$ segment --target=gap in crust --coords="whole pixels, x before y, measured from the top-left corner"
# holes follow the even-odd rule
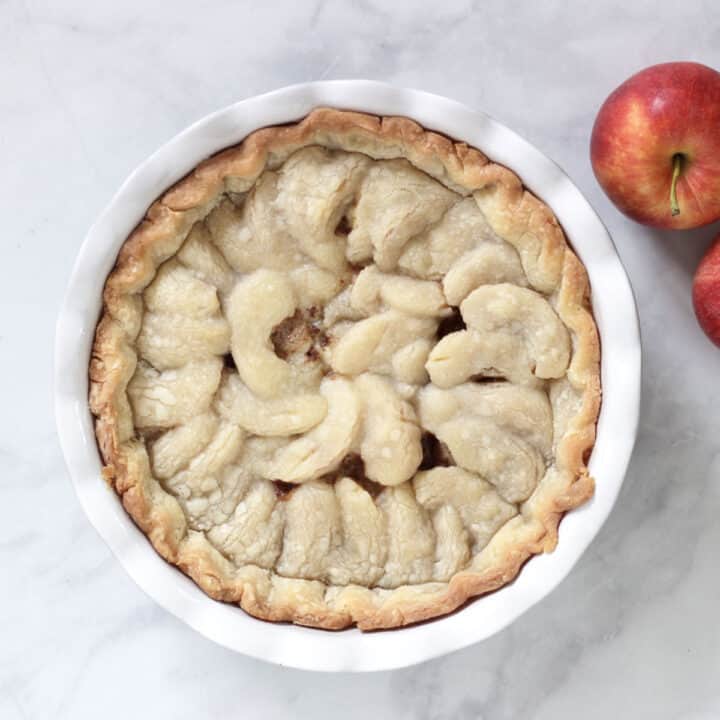
[[[560,517],[592,496],[594,485],[586,470],[600,404],[599,347],[586,273],[548,207],[525,190],[517,177],[476,150],[425,130],[410,120],[319,109],[295,125],[262,129],[202,164],[155,203],[122,248],[108,278],[90,366],[90,401],[105,472],[129,513],[162,556],[179,567],[213,598],[235,603],[256,617],[333,629],[356,625],[364,630],[397,627],[449,613],[470,598],[510,583],[530,555],[554,549]]]

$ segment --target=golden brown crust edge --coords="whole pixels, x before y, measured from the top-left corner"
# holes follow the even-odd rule
[[[449,613],[473,597],[492,591],[513,580],[529,556],[555,548],[561,516],[591,498],[595,486],[585,466],[595,440],[595,428],[600,405],[599,339],[591,311],[589,282],[584,268],[569,247],[550,209],[526,190],[510,170],[489,162],[481,152],[424,129],[408,118],[384,118],[330,109],[317,109],[297,124],[256,130],[239,145],[209,158],[157,200],[120,250],[116,266],[105,284],[103,313],[97,328],[90,366],[90,407],[96,418],[96,436],[105,467],[103,474],[121,497],[125,508],[164,559],[179,566],[212,598],[235,603],[258,618],[337,630],[355,624],[365,630],[403,626]],[[313,144],[361,152],[377,158],[402,157],[460,194],[473,194],[494,229],[525,255],[534,285],[555,293],[556,310],[573,335],[574,350],[567,378],[582,397],[581,406],[556,449],[557,472],[548,472],[522,510],[503,527],[467,569],[456,574],[448,583],[429,583],[386,591],[357,587],[337,588],[315,581],[282,578],[256,566],[234,567],[200,533],[189,530],[179,505],[151,476],[147,452],[135,435],[126,389],[137,360],[132,345],[139,331],[142,314],[140,293],[152,280],[159,265],[178,250],[194,222],[206,215],[223,192],[246,190],[266,167],[274,167],[298,148]]]

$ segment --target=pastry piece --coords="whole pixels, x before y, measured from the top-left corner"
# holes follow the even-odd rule
[[[600,398],[598,345],[585,272],[548,208],[524,189],[517,177],[473,149],[426,130],[405,118],[381,118],[333,110],[317,110],[297,124],[262,129],[201,164],[157,201],[123,247],[107,283],[90,366],[90,403],[105,470],[125,507],[162,556],[186,572],[212,597],[236,604],[259,618],[336,629],[356,625],[363,629],[397,627],[441,615],[513,579],[530,555],[554,548],[561,515],[586,500],[594,489],[585,464],[592,449]]]
[[[560,378],[566,372],[570,354],[570,338],[567,329],[545,298],[535,291],[507,283],[479,286],[460,305],[461,315],[468,328],[444,337],[431,351],[426,367],[433,383],[441,387],[449,387],[463,382],[473,376],[503,377],[520,384],[537,384],[536,379]]]
[[[133,411],[134,424],[137,429],[152,428],[168,428],[176,426],[206,411],[209,407],[220,382],[223,362],[217,357],[209,359],[191,362],[178,369],[160,371],[142,362],[138,363],[137,368],[127,387],[127,392]]]
[[[447,210],[458,201],[459,197],[403,159],[372,163],[362,184],[353,217],[353,227],[348,236],[347,255],[354,264],[372,259],[381,271],[390,271],[395,268],[405,246],[411,239],[440,220]]]
[[[380,271],[372,264],[359,273],[352,287],[350,305],[365,316],[376,314],[383,305],[411,316],[428,317],[436,317],[447,315],[449,309],[440,285],[434,282],[418,280],[401,275],[389,274]]]
[[[446,445],[457,465],[488,479],[506,500],[517,503],[527,499],[545,474],[546,464],[551,458],[552,434],[552,413],[546,393],[535,389],[504,383],[479,384],[469,383],[446,390],[429,384],[420,391],[418,401],[421,424]]]
[[[417,317],[391,309],[371,316],[342,329],[342,334],[336,334],[332,327],[329,334],[335,341],[331,347],[330,364],[333,370],[344,375],[354,376],[367,371],[387,375],[395,375],[397,363],[402,364],[402,360],[395,360],[395,356],[400,352],[403,359],[409,348],[420,340],[430,340],[436,333],[438,323],[435,318]]]
[[[387,379],[371,374],[363,374],[356,379],[355,386],[362,405],[362,433],[358,444],[367,477],[377,483],[387,486],[398,485],[412,478],[422,460],[421,431],[414,408],[410,403],[402,399]]]
[[[320,424],[279,451],[269,469],[269,477],[288,483],[300,483],[320,477],[334,470],[349,451],[356,437],[361,417],[360,401],[352,382],[341,378],[327,378],[321,383],[320,392],[327,403],[327,414]]]
[[[218,396],[218,410],[221,415],[254,435],[265,436],[288,436],[304,432],[314,427],[325,418],[328,408],[328,402],[320,393],[289,395],[269,399],[258,397],[245,385],[236,373],[226,373]]]

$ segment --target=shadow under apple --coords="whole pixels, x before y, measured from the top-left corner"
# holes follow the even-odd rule
[[[706,226],[690,230],[675,230],[655,228],[638,225],[638,235],[645,241],[649,241],[689,275],[693,276],[701,259],[714,239],[720,232],[720,222],[716,222]]]

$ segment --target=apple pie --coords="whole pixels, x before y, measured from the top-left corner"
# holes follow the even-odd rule
[[[510,583],[529,556],[554,549],[562,514],[589,499],[595,486],[587,470],[600,402],[599,347],[587,276],[549,208],[525,189],[519,178],[475,149],[425,129],[410,120],[319,108],[296,124],[261,129],[204,162],[157,200],[124,244],[107,280],[90,365],[90,402],[106,478],[159,554],[187,574],[212,598],[236,604],[255,617],[325,628],[387,629],[446,614],[473,597]]]

